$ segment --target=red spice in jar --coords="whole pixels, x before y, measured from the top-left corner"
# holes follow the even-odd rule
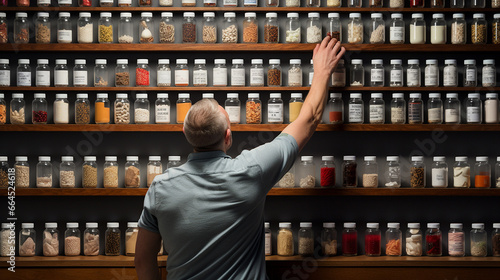
[[[92,5],[92,0],[80,0],[79,2],[79,6],[82,7],[91,7]]]
[[[381,236],[378,234],[368,234],[366,235],[365,236],[365,254],[368,255],[374,255],[378,256],[381,255]]]
[[[16,3],[18,7],[29,7],[30,5],[30,0],[16,0]]]
[[[426,254],[429,256],[441,256],[441,235],[439,234],[435,235],[427,235],[426,238]]]
[[[425,0],[410,0],[410,7],[415,8],[419,8],[424,7],[424,3],[422,2]]]
[[[342,112],[338,111],[333,111],[329,112],[329,117],[330,123],[341,123],[342,121]]]
[[[45,111],[33,111],[33,123],[46,123],[47,121],[47,112]]]
[[[320,184],[323,187],[334,187],[335,185],[335,168],[326,167],[322,167],[321,169]]]
[[[357,255],[357,233],[355,232],[351,232],[347,233],[343,233],[342,236],[342,250],[344,255]]]
[[[139,86],[149,86],[150,82],[150,72],[142,68],[136,68],[136,85]]]

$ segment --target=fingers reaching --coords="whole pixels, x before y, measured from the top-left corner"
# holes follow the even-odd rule
[[[323,40],[321,44],[321,48],[326,48],[328,44],[331,39],[331,37],[330,36],[326,36]]]

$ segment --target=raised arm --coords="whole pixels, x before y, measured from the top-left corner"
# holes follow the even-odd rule
[[[327,36],[322,42],[315,47],[313,54],[314,75],[310,90],[305,100],[299,115],[296,120],[285,128],[282,132],[293,136],[297,142],[300,150],[303,148],[315,131],[322,118],[323,113],[327,98],[330,77],[333,70],[336,66],[339,60],[345,54],[345,48],[341,46],[340,42]]]

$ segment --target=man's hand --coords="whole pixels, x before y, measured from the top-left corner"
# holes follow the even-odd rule
[[[340,59],[344,54],[346,50],[343,46],[342,48],[340,43],[337,39],[326,36],[321,43],[322,44],[317,44],[313,52],[314,75],[330,75]]]

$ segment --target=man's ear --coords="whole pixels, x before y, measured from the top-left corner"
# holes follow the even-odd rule
[[[225,133],[225,142],[228,143],[230,141],[231,137],[231,133],[232,133],[230,129],[228,128]]]

